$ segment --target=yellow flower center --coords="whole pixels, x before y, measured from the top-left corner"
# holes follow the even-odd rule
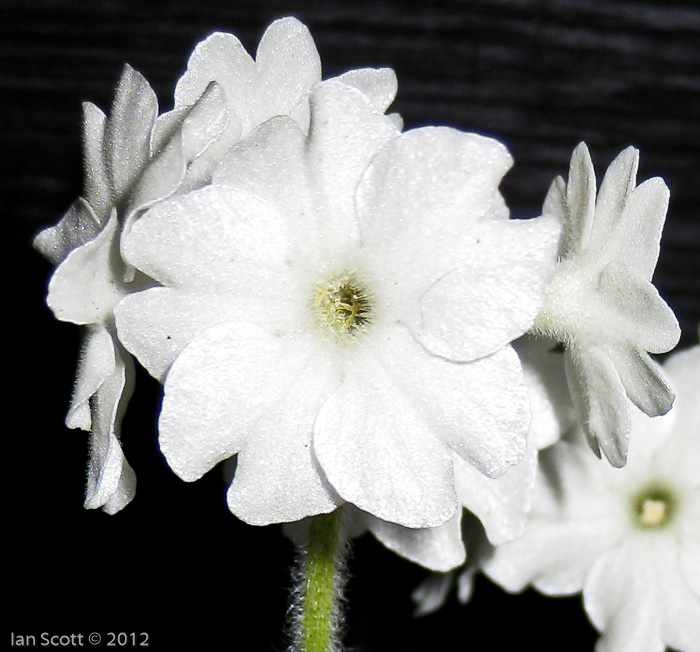
[[[371,297],[365,285],[352,274],[345,274],[333,277],[328,281],[323,283],[317,288],[313,303],[314,314],[318,323],[335,335],[341,338],[348,336],[353,336],[363,331],[369,323],[371,319],[372,306]]]
[[[674,515],[676,507],[674,494],[666,487],[659,485],[652,485],[637,493],[633,500],[633,516],[635,524],[641,529],[660,529],[664,527],[670,522]]]

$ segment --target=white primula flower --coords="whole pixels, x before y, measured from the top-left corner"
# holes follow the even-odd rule
[[[530,416],[520,362],[509,343],[532,325],[551,274],[559,232],[555,219],[502,220],[502,201],[496,188],[512,160],[503,145],[491,139],[446,128],[426,128],[400,134],[390,119],[356,88],[331,80],[317,85],[312,93],[309,136],[291,118],[273,118],[230,152],[210,186],[154,207],[137,222],[122,246],[129,262],[164,286],[128,296],[116,309],[118,330],[126,347],[158,378],[167,374],[160,423],[160,445],[170,465],[183,479],[194,481],[220,461],[238,454],[236,472],[227,497],[230,509],[242,519],[255,524],[290,521],[330,511],[346,501],[378,518],[408,527],[440,526],[456,512],[452,454],[453,450],[485,474],[496,477],[523,457]]]
[[[673,403],[673,394],[648,353],[665,353],[676,345],[680,336],[678,322],[651,282],[658,257],[661,233],[667,210],[670,191],[658,176],[636,186],[638,151],[629,146],[609,166],[596,197],[595,174],[587,147],[582,143],[574,150],[567,183],[560,177],[554,181],[544,202],[543,214],[557,216],[563,225],[559,263],[548,291],[543,311],[537,319],[535,331],[553,337],[564,344],[569,388],[591,447],[599,455],[601,450],[614,466],[624,466],[627,454],[630,419],[626,396],[647,415],[654,416],[666,413]]]
[[[136,275],[125,266],[119,252],[119,235],[142,209],[173,193],[186,177],[189,163],[203,151],[215,136],[225,110],[222,96],[215,84],[210,85],[195,104],[168,127],[156,143],[158,102],[148,82],[137,72],[126,66],[121,77],[109,118],[92,103],[84,103],[84,132],[85,181],[84,196],[77,199],[58,224],[41,232],[34,241],[35,247],[58,266],[49,283],[47,303],[58,319],[86,326],[72,401],[66,420],[67,426],[91,431],[91,446],[85,506],[89,508],[101,507],[110,514],[119,511],[133,498],[136,481],[134,472],[124,458],[119,440],[121,415],[131,394],[133,379],[133,361],[117,340],[113,320],[113,307],[122,297],[151,283],[141,275]]]
[[[227,150],[248,135],[261,124],[274,116],[288,115],[306,132],[309,124],[309,93],[315,84],[321,81],[321,61],[309,30],[295,18],[289,17],[275,20],[264,33],[258,46],[255,59],[249,55],[238,38],[232,34],[219,32],[212,34],[196,46],[188,62],[187,70],[179,80],[175,90],[173,115],[177,115],[195,103],[210,83],[215,82],[221,86],[228,102],[228,119],[224,131],[210,149],[193,163],[190,181],[193,185],[208,180],[213,170]],[[363,91],[381,112],[385,111],[394,99],[397,87],[396,76],[392,69],[360,69],[347,72],[336,79]]]
[[[596,649],[600,652],[660,652],[667,646],[685,652],[700,651],[700,440],[700,405],[697,400],[697,389],[700,384],[700,347],[696,346],[670,357],[664,369],[677,395],[673,411],[654,420],[638,412],[632,414],[632,431],[636,442],[625,469],[614,469],[586,453],[582,446],[563,441],[542,454],[542,462],[528,527],[521,538],[497,547],[492,557],[482,565],[486,574],[509,591],[520,591],[529,584],[548,595],[567,595],[583,591],[584,606],[593,624],[603,633]]]

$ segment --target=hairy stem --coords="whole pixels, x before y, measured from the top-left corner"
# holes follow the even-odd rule
[[[297,652],[337,652],[339,648],[339,631],[342,624],[340,611],[344,581],[344,566],[345,542],[341,540],[340,531],[341,509],[330,514],[316,516],[311,519],[306,550],[302,552],[300,585],[297,594],[300,602],[295,610],[297,622],[295,627],[297,643],[296,648]]]

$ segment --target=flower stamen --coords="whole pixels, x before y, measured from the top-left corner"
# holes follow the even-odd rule
[[[365,286],[353,274],[344,274],[324,283],[318,288],[313,303],[314,311],[318,322],[338,336],[355,335],[364,329],[371,320],[371,298]]]

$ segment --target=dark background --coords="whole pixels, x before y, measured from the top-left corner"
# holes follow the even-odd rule
[[[29,247],[35,232],[56,222],[81,189],[80,103],[88,99],[107,110],[124,61],[149,78],[165,111],[192,47],[214,29],[235,32],[252,52],[267,24],[277,17],[294,14],[311,28],[328,77],[361,66],[391,66],[399,76],[399,96],[393,108],[403,115],[407,128],[440,123],[494,135],[509,145],[517,163],[502,187],[512,210],[520,216],[536,216],[552,177],[567,173],[570,152],[581,139],[587,141],[600,176],[611,159],[629,143],[641,148],[640,180],[660,174],[673,194],[655,283],[681,320],[684,346],[694,342],[700,312],[700,10],[697,1],[495,1],[453,2],[382,0],[347,2],[201,0],[137,1],[4,0],[0,8],[0,163],[2,167],[0,205],[6,227],[3,292],[11,294],[4,311],[5,373],[11,390],[4,402],[5,538],[9,545],[2,584],[10,606],[5,611],[4,647],[14,634],[148,632],[153,650],[281,650],[293,549],[276,527],[256,528],[239,523],[224,507],[225,485],[216,470],[191,486],[174,477],[160,457],[154,430],[161,388],[142,372],[123,429],[125,451],[140,480],[135,501],[115,517],[82,509],[87,435],[64,428],[62,421],[71,395],[79,328],[55,321],[42,302],[51,266]],[[511,597],[481,577],[472,605],[461,608],[453,597],[441,614],[414,620],[409,593],[426,573],[366,537],[355,542],[350,566],[348,646],[357,651],[471,650],[591,650],[596,637],[577,598],[550,600],[531,592]]]

